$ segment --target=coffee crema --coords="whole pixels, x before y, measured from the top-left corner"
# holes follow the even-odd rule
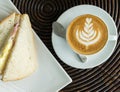
[[[93,54],[101,50],[105,45],[108,39],[108,32],[106,24],[98,17],[90,14],[87,14],[79,16],[72,21],[68,27],[67,30],[66,38],[70,46],[73,50],[79,54],[84,54],[86,55]]]

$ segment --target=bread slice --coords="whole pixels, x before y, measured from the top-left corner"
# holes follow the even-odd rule
[[[20,25],[17,37],[16,38],[14,46],[8,59],[7,64],[4,71],[2,78],[3,81],[7,81],[18,80],[28,76],[33,73],[36,69],[38,64],[37,62],[37,58],[35,45],[33,33],[30,22],[29,18],[27,14],[23,14],[22,16],[21,14],[20,21]]]
[[[3,57],[3,51],[6,51],[4,49],[6,48],[4,48],[9,37],[9,35],[14,27],[15,13],[12,14],[6,18],[1,21],[0,24],[0,75],[2,73],[5,63],[5,62],[7,58],[7,57],[5,54],[6,57]]]
[[[15,14],[14,12],[13,14],[12,14],[6,18],[1,21],[0,24],[0,47],[1,49],[3,45],[8,36],[9,32],[10,33],[14,26]]]

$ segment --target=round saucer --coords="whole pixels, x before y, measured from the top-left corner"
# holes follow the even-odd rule
[[[80,5],[69,9],[62,14],[58,19],[57,22],[61,23],[64,27],[66,29],[69,24],[75,17],[85,14],[91,14],[96,16],[102,19],[107,26],[108,30],[108,34],[110,35],[114,35],[115,38],[116,36],[116,39],[111,41],[108,41],[102,50],[95,54],[91,55],[87,55],[87,61],[84,63],[82,63],[76,55],[71,49],[67,43],[66,40],[58,36],[52,31],[52,41],[53,47],[56,53],[61,60],[68,65],[73,67],[75,68],[86,69],[95,67],[101,64],[106,61],[107,61],[107,60],[112,54],[114,50],[117,43],[117,30],[116,26],[112,18],[107,12],[100,8],[92,5]]]

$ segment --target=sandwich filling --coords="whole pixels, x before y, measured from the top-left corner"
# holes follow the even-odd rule
[[[16,23],[14,27],[12,33],[11,31],[10,35],[7,40],[2,49],[0,53],[0,73],[2,73],[4,68],[9,55],[14,44],[17,32],[18,32],[19,23]]]

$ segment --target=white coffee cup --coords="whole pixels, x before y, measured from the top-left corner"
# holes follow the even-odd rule
[[[81,59],[84,59],[82,61],[86,61],[87,60],[87,57],[88,55],[92,55],[100,52],[99,51],[101,51],[106,45],[107,42],[109,42],[109,41],[114,41],[117,40],[117,37],[113,35],[110,35],[108,28],[107,28],[107,26],[102,19],[100,19],[99,17],[93,15],[90,15],[90,14],[85,14],[77,17],[71,21],[67,28],[66,37],[68,44],[74,52],[77,53],[80,56]],[[85,53],[81,53],[82,51],[80,51],[79,49],[84,50],[84,48],[82,47],[82,44],[84,44],[84,43],[93,43],[93,44],[90,44],[90,47],[91,45],[94,45],[93,51],[95,51],[95,53],[85,54],[89,52],[89,49],[88,52],[87,52],[87,48]],[[93,35],[92,35],[93,37],[91,37],[91,38],[93,38],[93,41],[92,42],[88,42],[90,38],[90,37],[88,38],[88,41],[85,41],[86,39],[85,37],[89,36],[90,35],[92,34],[90,32],[92,32],[93,33]],[[79,42],[79,38],[78,37],[81,37],[80,40],[81,42]],[[82,40],[82,37],[84,37],[84,39]],[[84,24],[84,26],[80,26]],[[98,22],[97,24],[96,22]],[[96,35],[94,35],[95,33]],[[101,41],[99,41],[100,39]],[[94,43],[96,41],[96,43]],[[100,46],[102,46],[102,48]],[[83,19],[84,19],[84,22]],[[81,23],[82,20],[82,23]],[[97,25],[97,28],[96,25]],[[79,30],[80,30],[80,33]],[[83,31],[84,31],[84,34]],[[78,32],[79,32],[79,35]],[[77,32],[77,35],[76,35]],[[98,43],[97,40],[98,40]],[[84,42],[81,41],[84,41]],[[96,50],[99,49],[99,50]],[[86,22],[86,21],[88,21]],[[99,26],[99,25],[101,25]],[[84,27],[82,28],[82,27]],[[83,30],[81,31],[81,30]],[[98,30],[96,31],[96,30]],[[93,31],[95,31],[93,32]],[[99,43],[99,42],[101,42]],[[81,43],[83,43],[81,44]],[[103,46],[103,45],[105,45]],[[78,46],[80,46],[78,47]],[[91,17],[91,18],[90,18]],[[93,21],[93,22],[92,22]],[[95,23],[96,23],[96,24]],[[95,28],[94,27],[95,27]],[[101,29],[101,30],[100,29]],[[93,37],[94,37],[94,38]],[[78,39],[77,38],[78,38]],[[91,40],[90,40],[91,41]],[[80,45],[79,44],[80,44]],[[86,44],[85,44],[86,45]],[[87,47],[87,46],[86,46]],[[98,47],[98,48],[97,48]]]

